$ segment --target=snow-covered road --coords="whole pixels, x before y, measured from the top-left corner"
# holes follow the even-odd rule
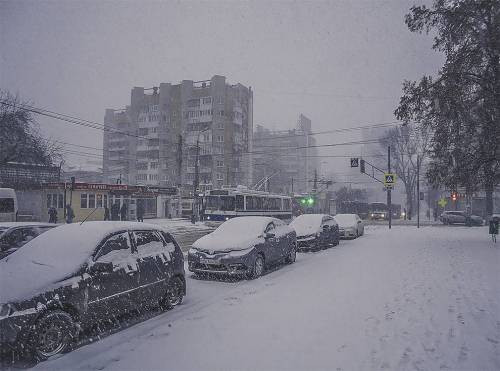
[[[500,370],[500,243],[493,249],[486,228],[446,227],[395,227],[389,232],[386,227],[370,226],[359,240],[341,241],[340,246],[322,252],[299,255],[296,263],[271,272],[255,281],[221,282],[195,280],[188,275],[188,294],[183,305],[60,357],[37,365],[41,369],[61,370],[104,369],[129,370],[167,369],[178,370],[248,369],[253,370],[287,369],[372,370],[376,369],[419,370]]]

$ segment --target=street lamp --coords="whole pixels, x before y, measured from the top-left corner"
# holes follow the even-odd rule
[[[195,174],[193,184],[193,194],[194,198],[193,207],[193,212],[192,223],[194,224],[199,218],[198,193],[197,189],[199,185],[199,169],[198,165],[199,157],[199,152],[200,148],[199,144],[199,140],[201,133],[205,132],[211,129],[211,127],[208,127],[198,132],[196,144],[195,170]]]

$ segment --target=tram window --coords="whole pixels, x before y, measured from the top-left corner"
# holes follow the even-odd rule
[[[235,198],[235,208],[240,211],[244,210],[244,196],[242,195],[236,195]]]
[[[219,197],[217,196],[206,196],[205,201],[206,199],[206,206],[205,204],[206,209],[217,210],[219,207]]]
[[[290,211],[291,209],[291,204],[290,199],[284,199],[283,202],[283,207],[284,205],[283,210],[286,211]]]
[[[233,196],[221,196],[220,199],[220,210],[223,211],[234,211],[235,207],[235,197]]]

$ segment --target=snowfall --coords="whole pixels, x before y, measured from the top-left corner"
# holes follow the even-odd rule
[[[419,228],[399,225],[389,231],[387,226],[368,226],[362,238],[341,242],[339,246],[315,253],[299,253],[296,263],[274,269],[259,279],[228,282],[196,279],[187,271],[187,294],[183,304],[170,311],[153,316],[93,341],[84,343],[71,352],[37,365],[38,369],[63,370],[216,370],[313,370],[317,369],[340,370],[500,370],[500,243],[493,245],[486,228],[430,226]]]

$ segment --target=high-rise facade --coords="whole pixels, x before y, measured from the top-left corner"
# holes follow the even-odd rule
[[[131,94],[131,104],[122,110],[106,110],[103,150],[103,172],[106,181],[111,182],[121,181],[127,184],[162,186],[192,186],[195,180],[196,160],[198,160],[198,177],[200,190],[219,188],[223,186],[250,185],[253,181],[251,161],[253,125],[253,91],[241,84],[229,85],[224,76],[214,76],[210,80],[200,81],[183,80],[180,84],[160,83],[158,87],[147,89],[140,87],[133,87]]]
[[[299,118],[295,129],[279,131],[272,131],[258,124],[253,138],[254,156],[254,177],[256,181],[270,177],[269,182],[262,182],[262,188],[277,193],[304,193],[312,191],[315,172],[319,170],[319,165],[315,138],[311,133],[311,120],[301,114]]]

